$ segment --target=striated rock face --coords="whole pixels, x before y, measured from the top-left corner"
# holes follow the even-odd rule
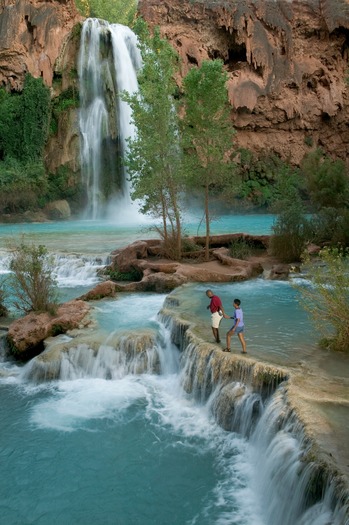
[[[48,2],[43,2],[39,0],[2,0],[0,4],[0,84],[15,90],[21,90],[25,74],[29,72],[35,77],[42,77],[48,86],[52,86],[54,67],[56,61],[67,42],[71,29],[82,19],[76,9],[74,0],[55,0]]]
[[[345,81],[349,52],[349,0],[230,0],[207,1],[203,0],[139,0],[139,11],[151,26],[160,25],[162,34],[167,37],[177,50],[182,60],[183,76],[193,64],[197,65],[206,59],[222,58],[229,76],[228,90],[233,110],[232,116],[237,132],[237,145],[259,153],[272,151],[277,153],[283,158],[297,165],[311,148],[319,146],[332,155],[346,160],[349,144],[349,91]]]

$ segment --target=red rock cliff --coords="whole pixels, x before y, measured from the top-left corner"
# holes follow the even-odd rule
[[[191,0],[140,0],[139,7],[140,13],[151,26],[159,25],[163,35],[169,39],[181,56],[183,74],[194,64],[200,64],[203,59],[222,58],[229,75],[229,93],[238,145],[258,152],[273,151],[297,165],[312,147],[321,146],[329,153],[346,160],[349,146],[349,96],[346,82],[349,46],[349,0],[217,0],[213,1]]]
[[[29,0],[0,0],[0,85],[20,90],[22,86],[25,74],[29,72],[35,77],[42,76],[47,86],[52,86],[53,72],[55,63],[63,49],[69,34],[73,27],[81,18],[76,9],[74,0],[55,0],[51,1]]]

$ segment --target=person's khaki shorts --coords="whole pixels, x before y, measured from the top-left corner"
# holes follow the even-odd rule
[[[222,319],[222,316],[217,312],[215,312],[211,314],[211,323],[213,328],[219,328],[220,323]]]

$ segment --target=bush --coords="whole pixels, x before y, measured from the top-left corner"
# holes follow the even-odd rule
[[[302,162],[301,168],[305,178],[307,188],[313,205],[315,209],[328,208],[342,208],[349,205],[349,180],[345,163],[341,160],[333,160],[325,155],[321,149],[317,149],[316,151],[312,152],[305,156]]]
[[[278,216],[276,223],[273,227],[274,234],[270,237],[270,253],[285,262],[291,262],[300,261],[304,252],[306,244],[309,240],[309,233],[310,229],[309,224],[303,213],[298,207],[293,208],[288,208]]]
[[[349,246],[349,209],[324,208],[314,215],[310,222],[311,227],[314,235],[314,242],[321,244],[327,244],[334,247],[339,245],[343,247]]]
[[[31,209],[37,208],[39,204],[40,195],[44,195],[47,191],[48,183],[45,173],[45,169],[41,161],[35,161],[24,163],[9,157],[4,161],[0,163],[0,213],[16,213]]]
[[[21,311],[27,313],[31,311],[54,313],[57,305],[57,291],[55,278],[53,276],[53,262],[46,249],[43,245],[28,244],[23,241],[18,244],[10,247],[11,257],[10,268],[12,272],[10,276],[10,284],[12,292],[15,297],[14,306]]]
[[[112,270],[110,269],[106,272],[113,281],[126,281],[137,282],[142,280],[143,274],[139,269],[135,268],[128,272],[121,272],[116,268]]]
[[[320,342],[322,346],[335,350],[349,352],[349,265],[348,252],[335,249],[330,249],[326,248],[320,252],[320,264],[317,262],[311,262],[308,271],[312,284],[311,286],[296,286],[301,294],[301,303],[306,310],[310,313],[319,332],[323,337]]]
[[[241,260],[247,259],[252,256],[253,252],[253,248],[252,247],[245,239],[241,238],[232,241],[229,248],[231,257],[238,259],[243,259]]]
[[[279,198],[274,206],[278,216],[273,228],[274,233],[270,240],[270,253],[285,262],[291,262],[300,261],[307,243],[311,237],[311,231],[308,220],[306,219],[304,207],[301,199],[298,181],[296,177],[292,177],[286,178],[282,177],[278,182],[277,189]]]

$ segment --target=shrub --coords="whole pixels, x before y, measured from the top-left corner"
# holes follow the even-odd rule
[[[347,171],[345,164],[342,160],[333,160],[325,155],[321,149],[317,149],[316,151],[312,152],[305,156],[302,162],[301,168],[305,178],[307,188],[313,205],[317,210],[325,207],[338,208],[343,208],[349,204],[349,181]]]
[[[143,274],[139,269],[135,268],[128,272],[121,272],[119,269],[115,268],[112,270],[110,269],[106,271],[106,272],[113,281],[126,281],[137,282],[141,280],[143,276]]]
[[[314,237],[314,242],[321,244],[325,243],[331,246],[335,247],[339,245],[343,247],[349,246],[349,209],[324,208],[314,215],[310,222]]]
[[[247,259],[252,256],[253,251],[252,247],[245,239],[241,238],[234,240],[231,243],[229,248],[231,257],[239,259]]]
[[[11,257],[10,268],[12,272],[10,276],[10,284],[14,297],[15,295],[14,306],[18,309],[26,313],[32,311],[53,313],[57,305],[57,293],[56,282],[53,273],[53,262],[46,249],[45,246],[26,243],[23,239],[20,243],[10,247]]]
[[[0,162],[0,212],[5,213],[14,213],[38,207],[40,195],[44,195],[47,190],[47,180],[44,167],[42,161],[35,161],[23,163],[13,158],[8,157],[5,161]]]
[[[277,257],[284,262],[291,262],[300,261],[309,238],[309,224],[302,211],[300,208],[295,206],[294,208],[288,208],[279,215],[273,228],[274,233],[270,239],[270,248],[271,254]]]
[[[301,294],[301,303],[306,310],[310,313],[319,332],[323,337],[320,344],[333,350],[349,352],[349,264],[348,253],[346,250],[330,249],[326,248],[320,252],[320,258],[319,262],[312,262],[308,269],[308,273],[311,280],[311,286],[305,286],[295,285]]]

